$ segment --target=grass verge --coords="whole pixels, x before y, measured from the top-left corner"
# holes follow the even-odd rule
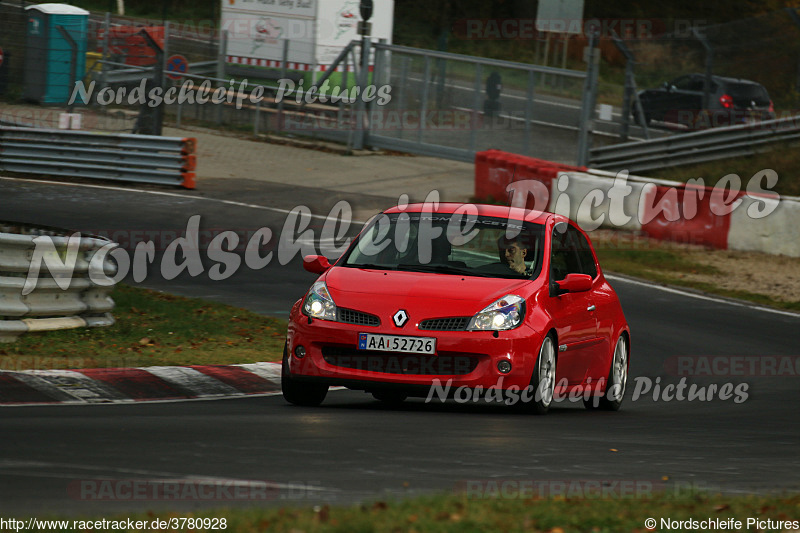
[[[800,504],[800,495],[759,496],[685,495],[663,494],[645,498],[625,497],[595,499],[588,495],[575,498],[509,498],[469,499],[466,493],[426,496],[400,501],[375,501],[369,505],[300,507],[276,509],[222,509],[185,514],[145,514],[120,516],[118,520],[142,520],[150,524],[154,519],[225,518],[228,532],[359,532],[480,532],[489,531],[567,533],[572,532],[646,532],[645,521],[650,518],[657,520],[655,531],[708,529],[682,526],[662,527],[662,518],[670,521],[707,520],[742,522],[742,528],[721,528],[732,530],[792,530]],[[789,527],[769,528],[766,520],[789,522]],[[748,518],[762,521],[746,528]],[[576,483],[584,488],[587,483]]]
[[[259,315],[246,310],[195,298],[187,298],[125,285],[118,285],[112,295],[117,305],[113,312],[116,322],[112,327],[90,328],[24,334],[14,344],[0,345],[0,368],[7,370],[154,366],[159,365],[230,364],[280,360],[286,331],[286,321]]]

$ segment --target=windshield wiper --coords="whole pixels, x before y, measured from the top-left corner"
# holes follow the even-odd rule
[[[404,270],[422,272],[445,273],[449,274],[464,275],[480,277],[487,277],[485,274],[466,268],[440,264],[401,264],[396,267],[400,270]]]
[[[369,269],[382,270],[394,270],[397,268],[393,265],[383,265],[367,263],[362,264],[347,264],[344,266],[355,268]]]

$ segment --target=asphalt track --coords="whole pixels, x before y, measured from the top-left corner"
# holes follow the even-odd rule
[[[103,516],[116,511],[163,508],[177,510],[211,506],[345,503],[463,487],[468,481],[525,480],[552,484],[578,480],[606,483],[625,482],[667,489],[686,486],[731,492],[798,490],[800,429],[798,373],[785,372],[783,377],[720,376],[688,378],[695,385],[747,382],[747,401],[661,401],[649,393],[632,402],[633,381],[624,408],[618,413],[588,412],[579,403],[561,402],[545,417],[528,416],[498,405],[433,405],[417,400],[389,409],[360,392],[332,391],[321,408],[302,408],[287,405],[280,396],[212,401],[117,405],[0,408],[0,511],[5,515],[90,512]],[[269,226],[278,235],[289,210],[301,199],[316,214],[324,216],[340,197],[330,191],[233,180],[204,183],[203,193],[152,189],[148,193],[0,179],[0,219],[32,222],[98,233],[106,230],[183,231],[190,215],[202,215],[201,228],[247,231]],[[677,356],[751,356],[766,359],[798,355],[798,317],[612,278],[633,333],[631,376],[661,379],[660,386],[679,382],[667,363]],[[298,258],[284,266],[274,263],[262,271],[243,269],[225,281],[211,281],[207,274],[164,281],[155,268],[144,284],[174,292],[210,298],[271,314],[284,314],[291,302],[304,292],[314,276],[301,270]],[[206,499],[189,494],[185,500],[130,498],[120,490],[100,502],[75,487],[110,480],[117,489],[134,480],[160,485],[172,483],[251,487],[253,482],[267,482],[271,490],[239,493],[242,498]],[[347,199],[359,208],[386,206],[386,198],[349,195]],[[319,229],[323,218],[311,222]]]

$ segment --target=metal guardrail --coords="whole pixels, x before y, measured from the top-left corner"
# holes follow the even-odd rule
[[[800,116],[796,116],[750,124],[746,124],[717,128],[645,141],[627,143],[595,148],[590,151],[590,166],[597,169],[616,170],[626,169],[633,173],[666,167],[684,165],[755,154],[758,148],[771,144],[800,139]]]
[[[573,161],[586,158],[589,121],[581,118],[593,108],[595,86],[587,83],[595,69],[593,61],[587,72],[415,48],[378,42],[370,44],[367,52],[374,48],[374,65],[371,84],[391,87],[391,100],[379,107],[371,106],[363,119],[356,124],[355,134],[364,134],[364,145],[464,161],[473,161],[476,153],[499,146],[511,152],[550,160]],[[366,107],[359,100],[355,108],[359,113]]]
[[[112,242],[103,238],[81,237],[74,269],[69,268],[69,263],[66,259],[69,237],[53,231],[0,223],[0,342],[14,342],[20,334],[30,332],[113,325],[114,320],[111,314],[115,304],[108,294],[114,287],[97,285],[88,275],[90,262],[97,251]],[[59,257],[49,266],[45,257],[36,283],[29,295],[23,292],[36,246],[35,238],[47,235]],[[107,258],[103,265],[103,272],[108,278],[116,274],[116,265]],[[62,284],[68,284],[66,289],[62,289],[57,280],[60,276]],[[62,264],[65,268],[52,266]]]
[[[174,185],[195,188],[196,139],[126,134],[103,134],[80,131],[6,127],[0,126],[0,170],[17,173],[126,181],[167,185]]]
[[[101,64],[110,65],[121,68],[110,69],[99,75],[96,76],[107,85],[126,84],[131,84],[138,83],[144,78],[151,79],[155,79],[156,67],[146,67],[134,66],[108,61],[98,60],[97,62]],[[217,69],[217,60],[189,63],[187,72],[193,74],[214,74]]]

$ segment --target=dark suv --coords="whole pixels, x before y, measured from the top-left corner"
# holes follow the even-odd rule
[[[644,119],[648,124],[653,120],[682,125],[690,129],[700,129],[737,124],[758,122],[775,118],[774,107],[765,88],[761,85],[749,80],[716,76],[711,77],[709,103],[706,109],[703,105],[705,75],[697,73],[682,76],[664,84],[658,88],[641,91],[639,95],[644,113]],[[634,119],[638,121],[638,117],[634,107]]]

